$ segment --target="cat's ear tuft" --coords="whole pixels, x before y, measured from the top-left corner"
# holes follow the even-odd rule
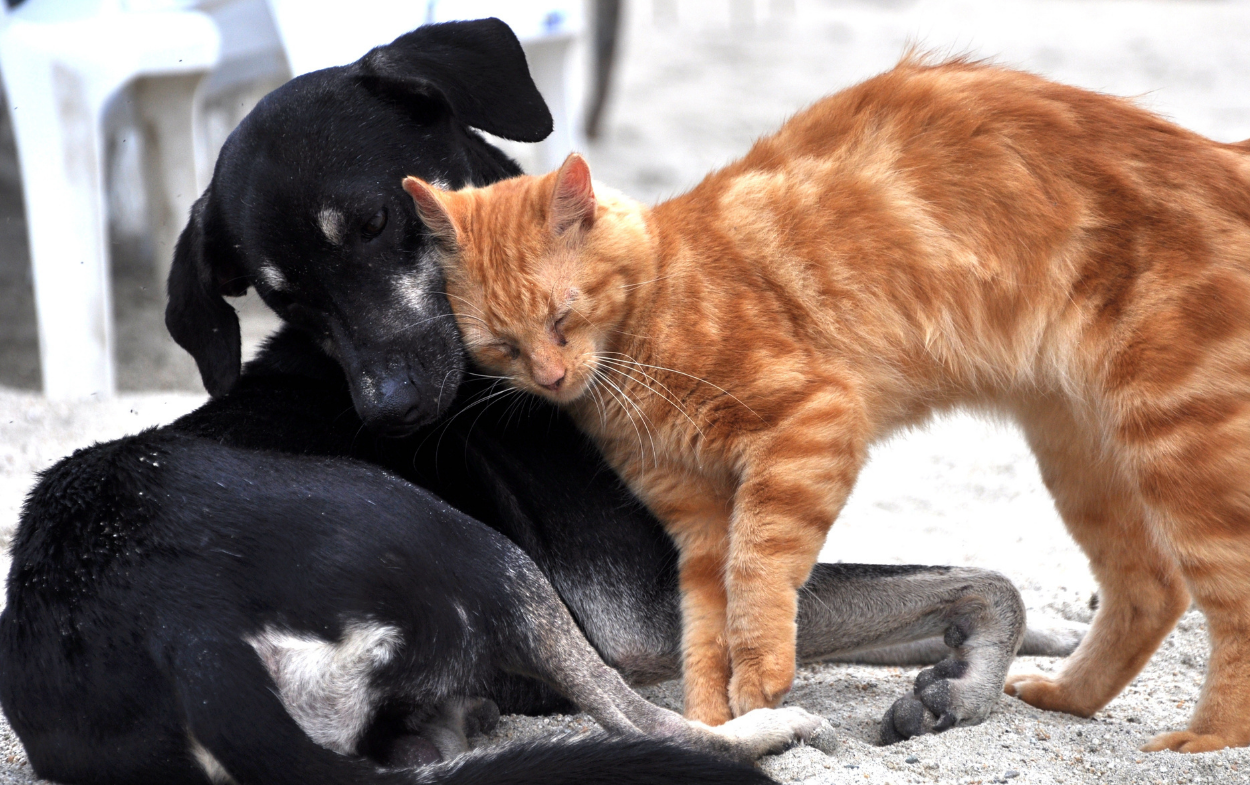
[[[555,235],[561,235],[576,226],[589,227],[594,221],[597,205],[588,164],[582,156],[571,152],[557,173],[550,206],[549,225]]]
[[[454,247],[457,241],[456,227],[444,198],[440,190],[417,177],[409,176],[403,180],[403,188],[412,197],[419,217],[437,240],[446,245]]]

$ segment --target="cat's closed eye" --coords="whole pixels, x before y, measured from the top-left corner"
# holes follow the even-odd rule
[[[556,318],[552,325],[552,331],[555,341],[558,346],[565,346],[567,343],[567,338],[564,333],[564,328],[570,315],[571,311],[567,311]]]
[[[512,360],[518,359],[521,353],[519,347],[509,341],[499,341],[491,345],[494,349],[505,355]]]

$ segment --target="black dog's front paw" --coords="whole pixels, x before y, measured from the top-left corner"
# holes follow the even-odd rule
[[[912,694],[902,697],[892,705],[883,718],[880,733],[880,744],[887,745],[925,734],[941,732],[961,722],[976,717],[978,712],[972,711],[963,698],[960,682],[967,676],[969,664],[963,660],[947,659],[934,666],[921,671],[916,678]]]

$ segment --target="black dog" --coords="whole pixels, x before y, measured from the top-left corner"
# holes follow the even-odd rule
[[[178,245],[170,280],[169,328],[195,357],[214,400],[169,427],[81,451],[46,472],[27,502],[14,543],[7,608],[0,620],[0,701],[39,775],[67,782],[750,782],[763,776],[739,763],[817,732],[818,719],[794,709],[749,714],[715,730],[691,723],[640,700],[627,686],[678,676],[680,638],[674,550],[656,522],[625,490],[566,419],[545,407],[516,418],[487,406],[490,381],[469,378],[424,229],[398,184],[406,173],[456,186],[517,175],[518,167],[470,129],[530,141],[546,135],[551,122],[507,26],[487,20],[422,28],[348,66],[302,76],[267,97],[231,137]],[[971,569],[818,565],[801,598],[798,649],[806,661],[943,636],[949,657],[919,676],[916,691],[895,703],[882,725],[886,741],[981,721],[996,701],[1025,626],[1015,587],[997,574]],[[412,773],[391,768],[463,753],[466,733],[489,724],[495,713],[567,710],[571,702],[619,735],[503,749]],[[289,322],[240,377],[238,323],[222,297],[251,285]],[[1025,638],[1033,653],[1067,653],[1076,642],[1036,633]]]

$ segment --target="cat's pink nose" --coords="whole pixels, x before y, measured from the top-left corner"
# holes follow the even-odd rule
[[[562,368],[559,372],[559,376],[552,381],[548,382],[540,382],[543,387],[554,392],[559,390],[566,375],[566,371]]]

